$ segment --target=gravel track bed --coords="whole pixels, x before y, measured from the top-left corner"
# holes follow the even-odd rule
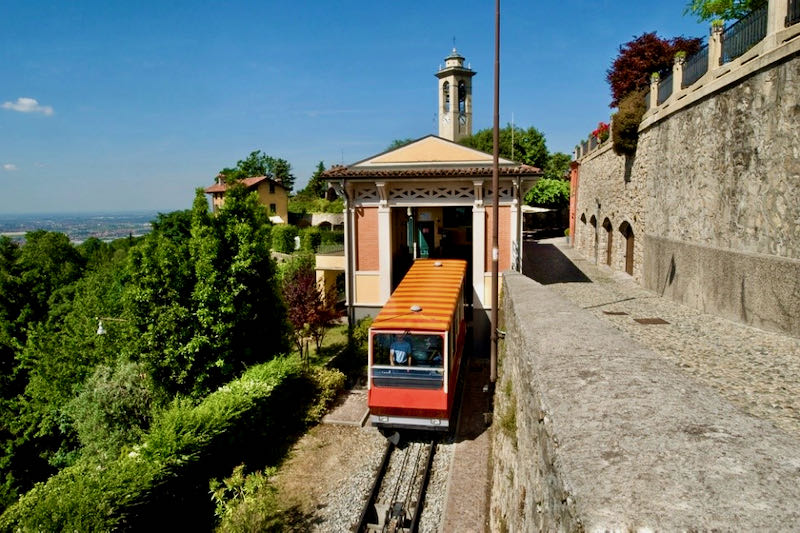
[[[420,532],[434,532],[439,531],[443,518],[446,501],[450,467],[455,446],[450,439],[438,444],[434,458],[422,514],[419,526]]]
[[[313,513],[308,518],[309,531],[317,532],[342,531],[351,531],[358,521],[361,511],[367,500],[384,452],[385,440],[373,430],[354,428],[348,432],[342,432],[336,444],[337,448],[354,450],[359,459],[352,471],[343,473],[336,483],[330,483],[327,491],[315,497]],[[454,444],[450,440],[437,444],[419,528],[421,532],[439,532],[446,503],[448,479]],[[404,455],[411,454],[409,459],[410,464],[416,459],[418,448],[424,448],[420,454],[420,461],[427,459],[427,445],[423,442],[410,442],[403,448],[394,451],[385,479],[382,491],[388,486],[394,486],[399,469],[398,465]],[[421,479],[418,475],[413,482],[418,485]],[[379,494],[379,500],[388,499],[384,494]],[[399,492],[404,495],[407,484]],[[369,438],[364,439],[364,433],[369,433]]]
[[[343,440],[337,444],[348,448],[361,458],[356,468],[348,472],[343,472],[340,480],[317,501],[315,515],[311,531],[318,532],[343,531],[351,531],[358,521],[364,504],[368,498],[375,475],[380,465],[385,447],[385,440],[376,432],[370,431],[371,437],[366,444],[361,439],[349,438],[346,433]],[[366,430],[356,429],[351,433],[354,437]]]

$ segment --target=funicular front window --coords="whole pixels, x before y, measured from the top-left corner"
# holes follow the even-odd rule
[[[443,383],[445,351],[444,335],[408,332],[377,332],[372,334],[372,383],[379,387],[393,387],[435,389],[442,388]]]

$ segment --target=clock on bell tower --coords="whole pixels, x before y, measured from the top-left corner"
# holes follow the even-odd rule
[[[477,73],[468,67],[463,67],[464,59],[454,47],[451,54],[445,58],[445,66],[436,73],[438,79],[439,97],[438,113],[439,117],[439,136],[452,141],[457,141],[472,134],[472,90],[471,79]]]

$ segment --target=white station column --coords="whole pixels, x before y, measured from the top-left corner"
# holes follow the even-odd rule
[[[379,283],[379,296],[382,304],[386,302],[391,295],[392,263],[392,243],[391,220],[391,209],[388,205],[388,200],[386,196],[386,184],[382,182],[376,183],[380,197],[380,202],[377,215],[378,221],[378,238],[379,270],[380,274]]]
[[[486,212],[483,203],[483,181],[473,181],[475,189],[475,199],[473,207],[473,228],[472,281],[474,292],[478,299],[478,302],[473,302],[473,306],[484,308],[486,307],[484,300],[485,296],[484,286],[485,282],[485,256],[486,234]]]

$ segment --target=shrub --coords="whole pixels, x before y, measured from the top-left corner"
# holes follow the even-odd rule
[[[634,91],[623,98],[619,104],[619,111],[613,115],[612,126],[613,151],[618,155],[622,155],[631,156],[635,154],[638,140],[638,128],[645,111],[645,107],[643,99],[645,91]]]
[[[269,477],[274,475],[275,469],[268,469],[264,474],[260,471],[249,474],[244,474],[244,464],[235,467],[230,477],[220,481],[213,479],[209,486],[212,500],[216,505],[215,515],[221,520],[216,532],[227,533],[256,531],[273,532],[284,531],[287,527],[277,501],[276,490],[269,482]]]
[[[283,253],[292,253],[295,249],[295,237],[298,236],[298,231],[295,226],[287,225],[277,225],[272,228],[272,250]]]
[[[321,244],[344,244],[344,231],[340,230],[332,230],[328,231],[321,231]]]
[[[72,420],[83,448],[82,453],[100,456],[105,459],[115,458],[121,448],[138,441],[150,424],[152,410],[159,401],[152,380],[141,364],[124,361],[120,361],[113,368],[105,365],[99,366],[88,380],[82,392],[66,406],[65,411]]]
[[[322,232],[319,228],[311,226],[300,231],[301,243],[301,249],[307,251],[316,253],[322,241]]]
[[[131,530],[207,530],[213,518],[213,509],[208,497],[208,480],[229,473],[237,464],[274,464],[285,452],[291,440],[305,428],[306,420],[319,418],[322,404],[327,402],[341,379],[332,371],[310,374],[304,372],[296,359],[281,358],[251,368],[238,379],[220,388],[196,405],[188,400],[177,400],[157,417],[139,445],[114,460],[98,462],[86,457],[52,477],[45,483],[38,484],[0,517],[0,530],[47,531],[105,531],[122,529]]]

